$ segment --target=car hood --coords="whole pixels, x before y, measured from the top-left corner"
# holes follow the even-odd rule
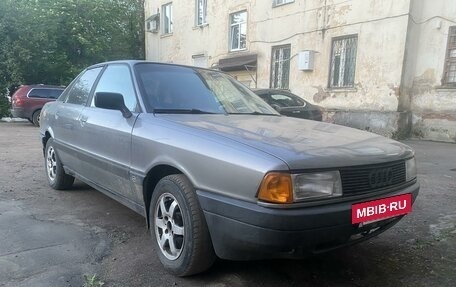
[[[413,155],[412,149],[405,145],[393,140],[371,133],[339,125],[281,116],[234,115],[157,115],[160,117],[189,127],[211,132],[257,149],[281,159],[293,170],[316,168],[326,168],[381,163],[407,158]]]

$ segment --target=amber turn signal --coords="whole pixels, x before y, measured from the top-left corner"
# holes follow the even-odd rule
[[[269,173],[264,177],[260,186],[258,196],[259,200],[274,203],[293,203],[293,197],[292,182],[290,174],[282,173],[275,173]]]

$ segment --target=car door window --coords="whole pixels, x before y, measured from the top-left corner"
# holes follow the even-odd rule
[[[95,68],[85,71],[83,75],[82,74],[74,84],[69,92],[68,96],[66,100],[66,103],[81,105],[85,105],[89,97],[89,95],[93,85],[97,78],[102,68],[103,67],[98,67],[100,68]]]
[[[123,95],[124,101],[127,108],[131,111],[136,111],[137,103],[134,86],[132,81],[129,67],[125,65],[109,65],[103,73],[98,83],[94,95],[98,92],[102,92],[119,93]],[[94,96],[91,103],[92,108],[94,105]]]
[[[304,105],[304,102],[286,95],[280,94],[271,94],[271,98],[273,103],[276,104],[281,107],[287,107],[300,106]]]
[[[47,98],[48,89],[33,89],[29,92],[28,97],[31,98]]]

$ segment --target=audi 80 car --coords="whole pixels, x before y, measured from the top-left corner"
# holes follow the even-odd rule
[[[44,153],[46,176],[51,187],[58,190],[71,188],[76,177],[144,216],[152,237],[152,245],[166,270],[178,276],[194,274],[209,269],[216,257],[232,260],[245,260],[271,258],[300,258],[357,243],[377,235],[394,225],[410,211],[419,191],[413,150],[404,144],[367,132],[331,124],[282,116],[255,94],[230,76],[218,71],[186,66],[140,61],[117,61],[94,65],[83,71],[66,89],[57,101],[45,105],[42,110],[40,130]]]

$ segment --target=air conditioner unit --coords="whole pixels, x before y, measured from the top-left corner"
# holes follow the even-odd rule
[[[298,69],[304,71],[312,71],[314,68],[314,63],[315,51],[307,50],[299,52],[298,57]]]
[[[157,33],[159,30],[159,14],[155,14],[148,18],[148,19],[146,22],[146,30],[149,32],[153,33]]]

